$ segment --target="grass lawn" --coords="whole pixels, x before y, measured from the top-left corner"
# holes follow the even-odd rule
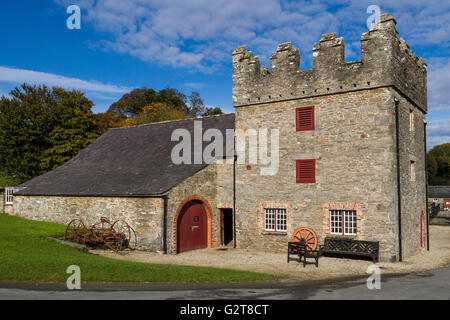
[[[272,276],[264,274],[215,268],[166,265],[151,264],[121,261],[98,256],[83,252],[76,248],[59,243],[46,237],[63,237],[66,226],[51,223],[31,221],[16,217],[0,214],[0,280],[58,282],[65,282],[70,275],[66,273],[67,266],[76,265],[80,267],[82,281],[109,282],[235,282],[265,280],[271,280]]]

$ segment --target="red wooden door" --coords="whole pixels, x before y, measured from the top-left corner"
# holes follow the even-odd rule
[[[207,216],[203,204],[199,202],[191,202],[186,205],[182,212],[178,221],[178,251],[179,253],[187,251],[205,248],[207,247]]]

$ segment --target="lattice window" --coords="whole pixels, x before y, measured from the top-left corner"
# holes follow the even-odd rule
[[[275,209],[266,209],[265,212],[265,230],[268,231],[275,231],[275,218],[276,212],[275,214]]]
[[[330,230],[331,234],[348,235],[357,235],[357,215],[356,211],[352,210],[330,210]]]
[[[287,213],[286,209],[265,209],[265,231],[287,232]]]
[[[330,213],[330,228],[331,234],[342,234],[342,215],[340,211],[336,210],[331,210]]]
[[[344,234],[349,235],[356,235],[357,233],[357,218],[356,211],[344,211]]]
[[[5,188],[5,204],[8,205],[12,205],[13,203],[13,190],[15,189],[11,188]]]

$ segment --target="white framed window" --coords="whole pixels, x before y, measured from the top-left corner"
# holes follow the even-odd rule
[[[287,213],[286,209],[275,209],[269,208],[271,209],[265,209],[265,223],[264,230],[267,231],[282,232],[286,232],[287,230]]]
[[[14,189],[12,188],[5,188],[5,204],[8,205],[12,205],[13,203],[13,193]]]
[[[330,210],[330,233],[338,235],[350,235],[352,236],[357,235],[357,215],[356,211],[352,210]]]
[[[330,213],[330,230],[331,234],[342,234],[342,213],[338,210],[331,210]]]

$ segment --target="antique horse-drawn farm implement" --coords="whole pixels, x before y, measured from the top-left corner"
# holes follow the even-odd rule
[[[64,239],[73,242],[86,245],[91,247],[104,248],[109,248],[117,253],[126,248],[130,248],[132,243],[136,247],[136,234],[134,230],[127,222],[120,220],[113,222],[106,218],[102,217],[99,223],[87,227],[81,219],[74,219],[68,224],[66,229]]]

